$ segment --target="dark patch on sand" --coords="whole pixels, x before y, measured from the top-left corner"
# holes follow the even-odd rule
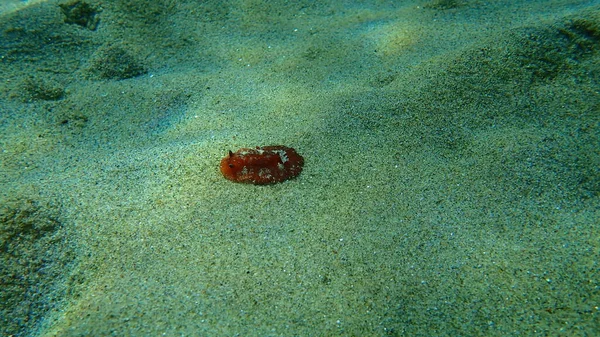
[[[119,80],[131,78],[141,75],[147,72],[144,66],[134,55],[130,50],[131,48],[124,45],[116,44],[109,44],[101,47],[97,50],[91,58],[87,71],[91,75],[100,79],[108,79]]]
[[[66,294],[71,293],[74,289],[67,289],[67,284],[76,256],[74,245],[61,219],[60,208],[56,203],[47,203],[27,198],[0,200],[0,334],[7,336],[22,336],[29,335],[51,311],[59,309]]]
[[[19,81],[20,83],[15,86],[15,90],[11,93],[11,97],[19,99],[25,102],[31,102],[36,100],[47,101],[54,101],[62,99],[65,94],[65,89],[60,83],[47,76],[45,77],[37,75],[32,75]]]
[[[59,6],[43,2],[6,15],[0,21],[0,54],[1,60],[0,67],[12,66],[11,73],[21,67],[21,71],[28,73],[32,71],[43,70],[59,73],[67,73],[75,71],[81,63],[81,55],[85,55],[93,45],[92,31],[81,29],[75,25],[65,23],[65,17]]]
[[[65,16],[65,23],[75,24],[93,31],[97,29],[100,20],[98,16],[99,12],[98,8],[83,1],[77,0],[66,2],[59,5]]]

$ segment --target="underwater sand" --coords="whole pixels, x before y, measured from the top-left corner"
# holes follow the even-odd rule
[[[600,336],[600,1],[328,1],[117,1],[71,0],[29,2],[7,1],[0,7],[0,222],[0,335],[34,336]],[[305,159],[304,171],[295,179],[269,186],[236,184],[223,178],[217,166],[230,149],[277,144],[294,147]]]

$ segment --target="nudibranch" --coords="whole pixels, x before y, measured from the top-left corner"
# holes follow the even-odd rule
[[[236,182],[262,185],[278,183],[298,176],[302,170],[304,162],[303,157],[297,153],[295,149],[280,145],[270,146],[257,147],[253,149],[247,148],[242,148],[235,152],[229,151],[229,154],[221,160],[220,167],[221,172],[226,179]]]

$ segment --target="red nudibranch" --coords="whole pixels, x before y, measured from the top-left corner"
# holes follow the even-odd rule
[[[256,147],[255,149],[243,148],[235,152],[229,151],[229,154],[221,160],[220,167],[221,172],[226,179],[236,182],[261,185],[278,183],[298,176],[302,170],[304,162],[303,157],[296,152],[295,149],[279,145],[272,146]]]

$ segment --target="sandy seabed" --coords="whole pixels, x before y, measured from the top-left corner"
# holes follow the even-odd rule
[[[517,1],[435,0],[417,1],[213,1],[63,0],[59,1],[5,1],[0,7],[0,278],[0,336],[595,336],[600,334],[600,1]],[[223,178],[218,169],[221,158],[237,148],[280,144],[296,148],[306,161],[298,178],[269,186],[236,184]]]

